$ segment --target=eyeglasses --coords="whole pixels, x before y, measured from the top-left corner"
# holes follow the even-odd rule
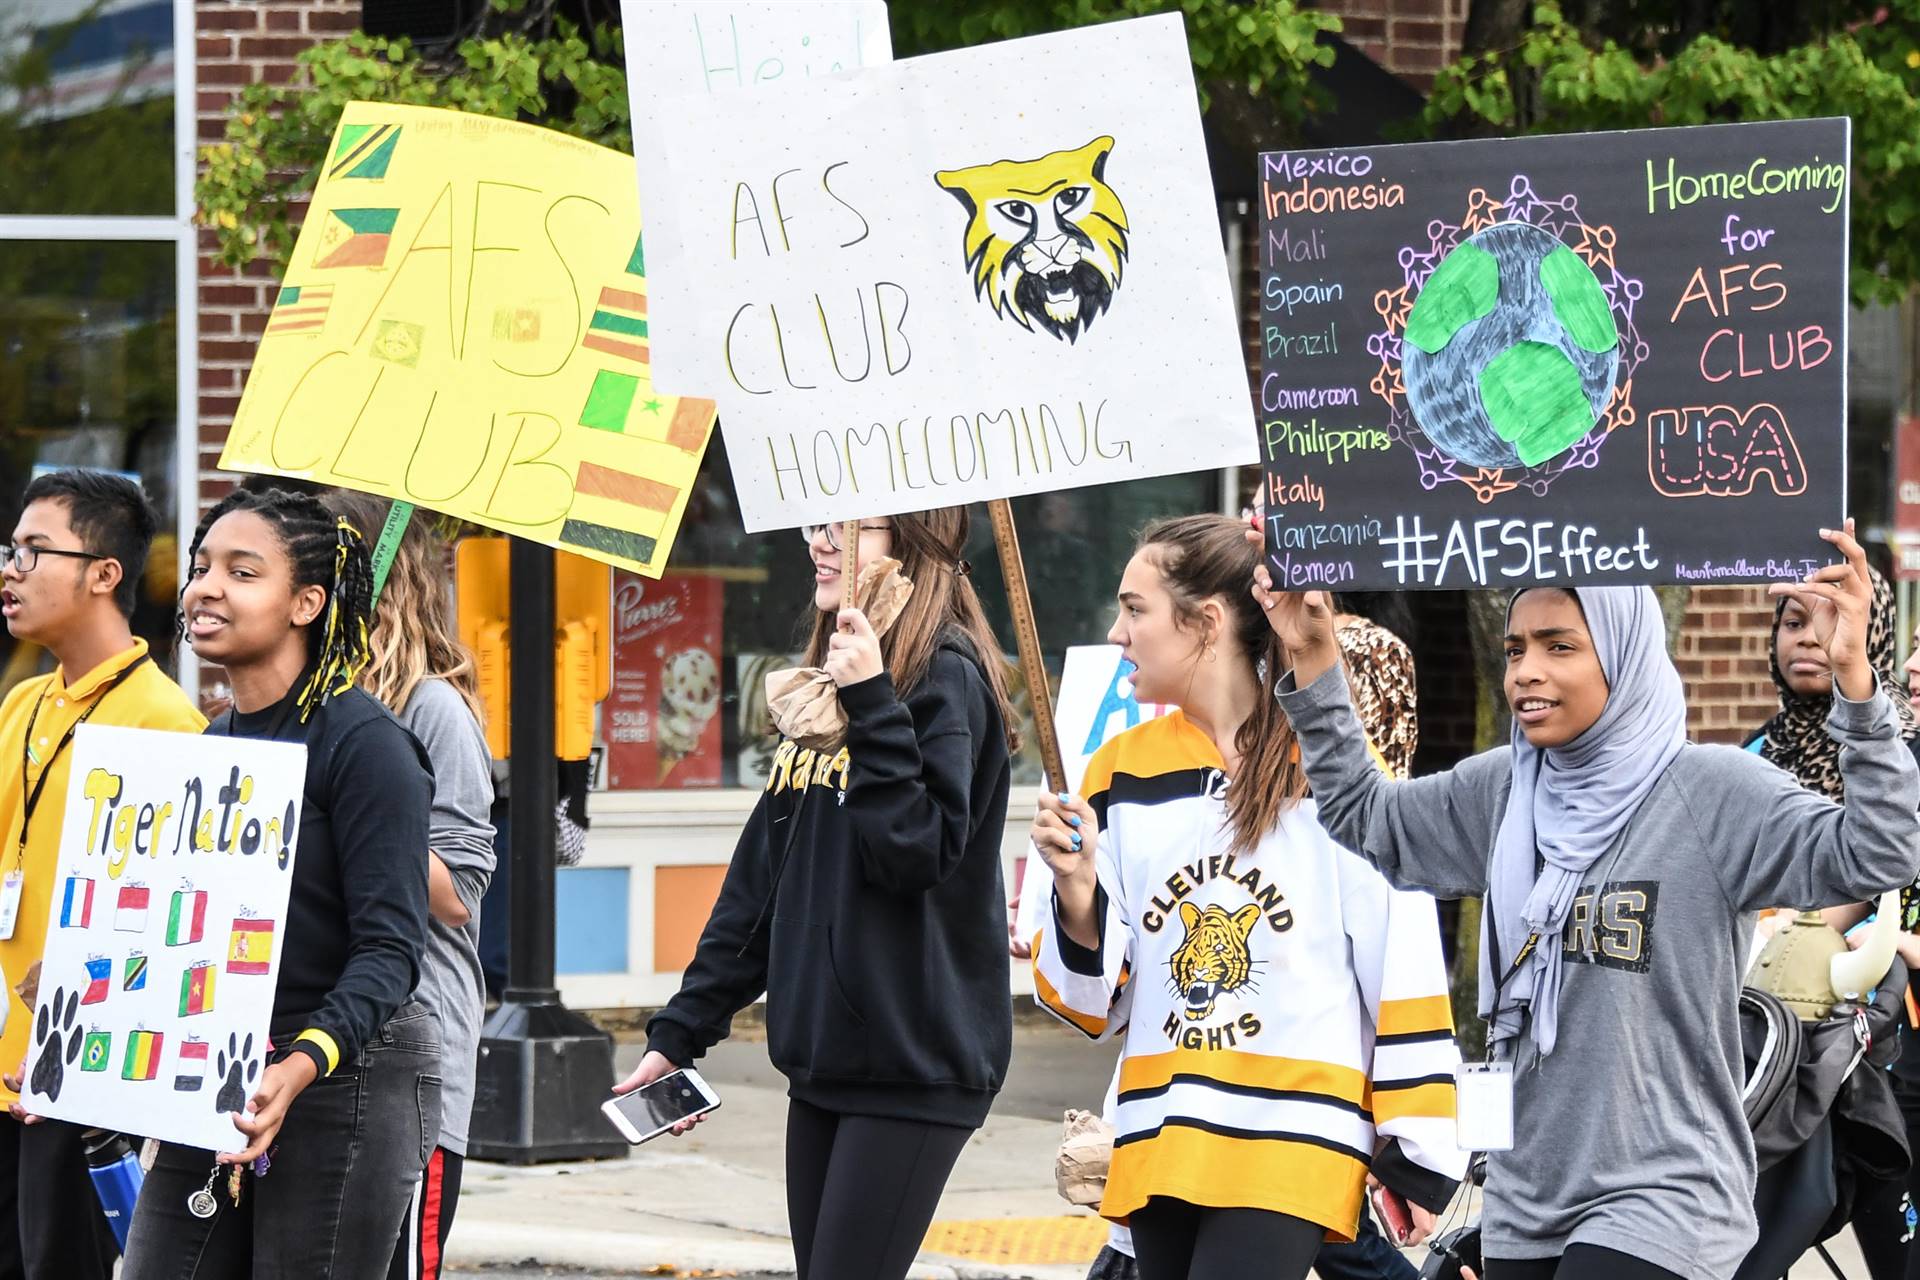
[[[0,564],[10,563],[21,574],[29,573],[36,569],[40,556],[51,555],[90,560],[97,560],[110,558],[100,554],[22,544],[0,547]]]
[[[802,525],[799,530],[804,540],[810,545],[823,528],[829,545],[835,551],[843,550],[839,542],[841,525],[837,523],[824,524]],[[890,524],[862,524],[859,528],[863,531],[890,531],[894,527]]]

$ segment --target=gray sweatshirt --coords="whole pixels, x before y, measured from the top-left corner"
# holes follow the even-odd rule
[[[1736,1007],[1758,908],[1809,908],[1867,899],[1913,879],[1920,855],[1920,771],[1897,734],[1891,703],[1878,691],[1864,704],[1835,696],[1828,729],[1838,742],[1849,803],[1843,810],[1756,755],[1728,747],[1686,746],[1577,896],[1564,936],[1565,973],[1556,1051],[1542,1060],[1523,1036],[1515,1059],[1515,1147],[1491,1156],[1482,1227],[1485,1256],[1515,1260],[1556,1257],[1574,1242],[1616,1249],[1694,1280],[1730,1278],[1755,1239],[1755,1152],[1740,1102],[1744,1071]],[[1373,862],[1395,886],[1453,898],[1485,894],[1489,859],[1512,779],[1509,748],[1473,756],[1452,771],[1403,783],[1390,782],[1371,760],[1338,667],[1300,691],[1287,676],[1280,699],[1297,733],[1321,820],[1335,838]]]
[[[458,692],[446,681],[428,678],[415,687],[400,718],[426,749],[434,774],[428,848],[446,864],[456,890],[471,917],[466,925],[454,928],[432,918],[415,998],[432,1010],[440,1023],[442,1051],[442,1114],[438,1146],[465,1156],[477,1066],[477,1049],[484,1004],[484,987],[478,949],[480,904],[496,865],[490,812],[493,796],[490,755],[481,727]]]

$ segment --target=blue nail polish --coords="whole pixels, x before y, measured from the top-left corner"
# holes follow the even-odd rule
[[[1057,795],[1058,801],[1063,804],[1069,803],[1071,798],[1068,792],[1062,792]]]
[[[1077,834],[1072,837],[1071,844],[1072,851],[1080,851],[1082,847],[1082,838]]]
[[[1069,825],[1077,828],[1082,825],[1082,821],[1080,817],[1076,816],[1070,816],[1067,820]]]

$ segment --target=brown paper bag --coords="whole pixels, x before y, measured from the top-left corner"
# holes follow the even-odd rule
[[[1114,1130],[1099,1115],[1081,1110],[1069,1110],[1064,1115],[1063,1136],[1056,1158],[1056,1185],[1060,1196],[1071,1204],[1097,1208],[1103,1199],[1113,1151]]]
[[[831,677],[821,668],[804,667],[780,670],[766,675],[764,688],[769,715],[779,733],[806,749],[834,751],[844,742],[847,720]],[[882,556],[861,566],[855,598],[879,637],[884,636],[900,615],[911,596],[912,582],[900,573],[900,561]]]

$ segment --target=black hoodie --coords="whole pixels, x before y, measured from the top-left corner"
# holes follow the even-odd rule
[[[766,787],[739,840],[723,887],[677,996],[648,1023],[649,1047],[684,1067],[727,1034],[732,1016],[766,990],[769,1055],[797,1099],[834,1112],[978,1127],[1004,1079],[1011,1052],[1011,998],[1000,849],[1009,791],[1009,756],[999,708],[969,644],[951,632],[919,685],[902,701],[886,672],[838,691],[849,722],[846,748],[830,756],[781,742]]]

